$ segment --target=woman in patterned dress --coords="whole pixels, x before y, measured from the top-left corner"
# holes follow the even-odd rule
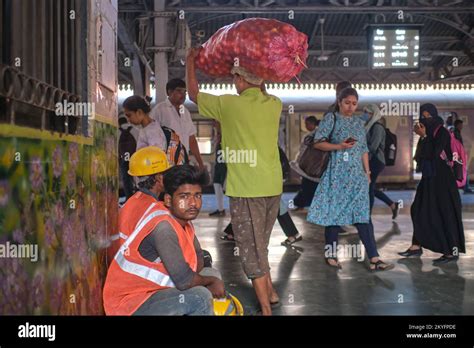
[[[338,94],[336,112],[325,115],[314,138],[316,140],[324,139],[328,140],[316,143],[315,148],[325,151],[331,151],[331,155],[327,169],[321,178],[308,214],[307,220],[312,223],[325,226],[325,256],[327,264],[333,267],[342,268],[337,259],[337,249],[338,233],[341,225],[355,225],[369,257],[371,270],[387,270],[393,268],[393,264],[388,264],[379,259],[370,215],[369,200],[369,190],[370,174],[364,122],[358,117],[353,115],[358,106],[358,95],[356,90],[352,88],[346,88]],[[332,139],[328,139],[333,128]]]

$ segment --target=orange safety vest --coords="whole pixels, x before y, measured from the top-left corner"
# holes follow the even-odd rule
[[[150,196],[142,193],[141,199],[133,199],[137,194],[131,197],[126,204],[127,208],[123,213],[123,219],[127,218],[130,223],[123,222],[120,231],[123,235],[121,245],[110,265],[104,287],[103,294],[104,308],[107,315],[131,315],[155,292],[175,286],[161,260],[159,259],[154,262],[150,262],[141,256],[138,250],[140,244],[156,227],[160,222],[165,221],[169,222],[176,233],[185,260],[193,271],[197,272],[197,257],[194,245],[194,228],[190,222],[184,228],[173,218],[168,209]]]
[[[163,210],[167,209],[162,201],[158,201],[152,196],[140,191],[138,191],[129,198],[119,212],[118,223],[118,231],[119,232],[109,237],[112,244],[109,248],[113,249],[113,256],[115,254],[128,237],[130,232],[134,230],[151,209],[157,208]],[[137,216],[141,217],[137,221]]]

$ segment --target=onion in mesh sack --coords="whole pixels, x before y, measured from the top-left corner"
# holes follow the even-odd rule
[[[238,65],[269,82],[287,82],[298,75],[306,66],[305,62],[308,56],[308,47],[307,36],[303,33],[297,31],[292,25],[272,19],[258,18],[249,18],[231,24],[221,28],[204,43],[202,49],[196,59],[196,67],[212,77],[221,77],[228,76],[233,66]]]

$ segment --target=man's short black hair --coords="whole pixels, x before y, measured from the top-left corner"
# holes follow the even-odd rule
[[[314,116],[309,116],[305,118],[305,122],[308,122],[313,124],[317,126],[319,124],[319,120]]]
[[[200,171],[197,167],[190,165],[187,164],[183,165],[177,165],[169,169],[164,176],[164,180],[163,180],[165,191],[168,194],[172,196],[178,189],[181,186],[187,184],[204,186],[208,184],[209,180],[208,174],[204,171]]]
[[[166,85],[166,90],[168,94],[169,91],[173,91],[177,88],[186,88],[186,84],[184,80],[180,79],[170,79]]]
[[[454,121],[454,126],[457,127],[457,125],[462,124],[463,124],[463,121],[460,119],[458,119]]]

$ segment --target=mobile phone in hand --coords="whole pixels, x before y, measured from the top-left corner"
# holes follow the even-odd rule
[[[351,137],[350,137],[346,139],[346,142],[350,143],[354,143],[358,140]]]

